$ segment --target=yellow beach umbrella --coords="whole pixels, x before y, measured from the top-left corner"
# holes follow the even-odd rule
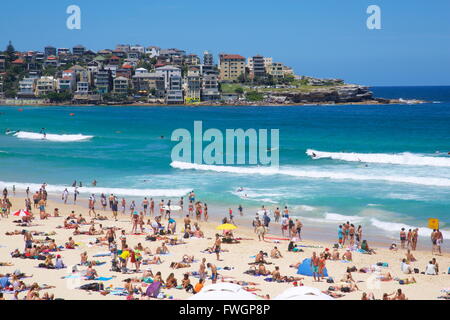
[[[233,230],[238,228],[235,225],[231,224],[222,224],[215,228],[218,230]]]

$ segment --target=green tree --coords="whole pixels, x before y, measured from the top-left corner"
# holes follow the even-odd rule
[[[6,53],[7,59],[10,62],[14,61],[16,59],[15,50],[14,46],[13,46],[11,41],[10,40],[8,45],[7,45],[5,53]]]
[[[238,95],[242,95],[244,93],[244,89],[242,87],[238,87],[236,88],[235,89],[235,93],[240,94]]]

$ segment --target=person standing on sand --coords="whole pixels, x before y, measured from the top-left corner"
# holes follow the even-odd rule
[[[301,239],[301,230],[303,226],[302,222],[298,219],[296,219],[295,227],[296,229],[296,233],[300,241],[301,241],[302,237]]]
[[[69,193],[66,187],[65,190],[64,190],[62,195],[62,199],[64,202],[64,204],[67,204],[68,197]]]
[[[316,254],[316,252],[313,252],[311,259],[310,265],[313,275],[314,281],[320,282],[319,273],[319,259]]]
[[[208,220],[208,207],[206,203],[204,203],[204,219],[206,223]]]
[[[148,209],[149,202],[146,197],[145,197],[143,201],[142,202],[143,211],[144,215],[147,215],[147,207]]]
[[[153,198],[150,198],[150,215],[153,216],[154,214],[154,210],[155,204]]]
[[[355,243],[355,228],[353,224],[350,224],[349,232],[350,242],[350,246],[353,246]]]
[[[324,279],[324,272],[326,263],[326,259],[323,253],[321,253],[320,256],[318,264],[319,269],[318,270],[318,277],[322,279]]]
[[[215,284],[217,281],[218,275],[217,271],[217,267],[213,264],[211,263],[207,263],[207,267],[211,270],[211,279],[213,284]]]
[[[115,221],[118,221],[117,217],[118,215],[118,201],[116,200],[114,200],[112,204],[112,208],[111,206],[112,211]]]
[[[436,229],[432,229],[434,230],[431,233],[430,238],[432,245],[432,253],[433,255],[436,249]]]
[[[136,205],[134,200],[133,200],[130,205],[130,214],[132,215],[134,214]]]
[[[205,279],[206,277],[206,258],[202,258],[202,260],[199,267],[199,275],[200,279]]]
[[[78,195],[79,195],[79,192],[77,187],[75,187],[74,192],[73,199],[74,197],[74,204],[76,204]]]
[[[216,238],[213,247],[214,251],[216,254],[217,260],[220,261],[221,243],[220,235],[218,234],[216,234]]]
[[[418,228],[417,228],[413,230],[411,238],[411,248],[414,252],[416,250],[418,239]]]
[[[126,210],[126,202],[125,198],[122,198],[121,203],[122,210],[122,214],[125,214]]]
[[[278,207],[277,207],[275,211],[274,212],[274,218],[276,223],[278,223],[280,219],[280,211]]]
[[[442,255],[441,249],[441,245],[442,245],[444,239],[443,236],[442,232],[438,229],[437,228],[436,235],[436,244],[437,250],[439,253],[439,255]]]
[[[410,229],[408,230],[407,239],[407,248],[411,248],[412,240],[412,230]]]
[[[405,230],[405,228],[401,228],[400,235],[401,248],[404,249],[405,249],[405,246],[407,238]]]
[[[27,249],[31,249],[33,245],[33,238],[31,232],[25,230],[24,233],[25,248],[25,252]]]
[[[288,218],[285,216],[283,216],[281,220],[281,227],[282,235],[284,238],[285,234],[285,231],[288,230]]]

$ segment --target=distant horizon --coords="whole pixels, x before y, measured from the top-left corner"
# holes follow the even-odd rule
[[[247,1],[229,0],[226,5],[205,0],[194,0],[188,4],[181,0],[174,0],[170,2],[137,0],[130,3],[78,0],[62,0],[48,5],[31,1],[20,7],[11,2],[3,3],[0,15],[0,49],[4,49],[10,39],[18,51],[36,50],[42,51],[45,46],[70,47],[80,44],[94,51],[109,48],[113,49],[118,43],[140,44],[146,46],[156,45],[162,48],[177,48],[200,55],[206,50],[213,53],[216,61],[219,52],[235,53],[247,57],[259,54],[270,57],[293,68],[296,74],[320,78],[340,78],[346,82],[370,86],[450,86],[450,26],[449,22],[450,2],[445,0],[435,0],[432,5],[425,1],[356,0],[343,2],[324,0],[315,3],[302,1],[278,1],[275,7],[269,0]],[[70,15],[65,12],[73,3],[81,8],[81,30],[69,30],[65,24]],[[381,8],[381,30],[369,30],[366,23],[370,15],[366,11],[371,4]]]

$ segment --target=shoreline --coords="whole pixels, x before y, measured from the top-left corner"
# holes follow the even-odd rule
[[[40,107],[44,106],[73,107],[153,107],[256,107],[291,107],[295,106],[300,107],[331,106],[358,105],[412,105],[429,103],[429,101],[419,100],[410,100],[414,102],[401,101],[397,99],[383,99],[387,101],[382,102],[375,100],[371,100],[355,102],[320,102],[298,103],[289,103],[281,104],[264,102],[262,103],[247,103],[243,102],[226,104],[222,103],[209,103],[187,104],[167,104],[145,103],[133,103],[95,104],[71,104],[70,102],[58,103],[49,103],[45,102],[33,103],[26,102],[17,104],[0,101],[0,106],[11,107]]]

